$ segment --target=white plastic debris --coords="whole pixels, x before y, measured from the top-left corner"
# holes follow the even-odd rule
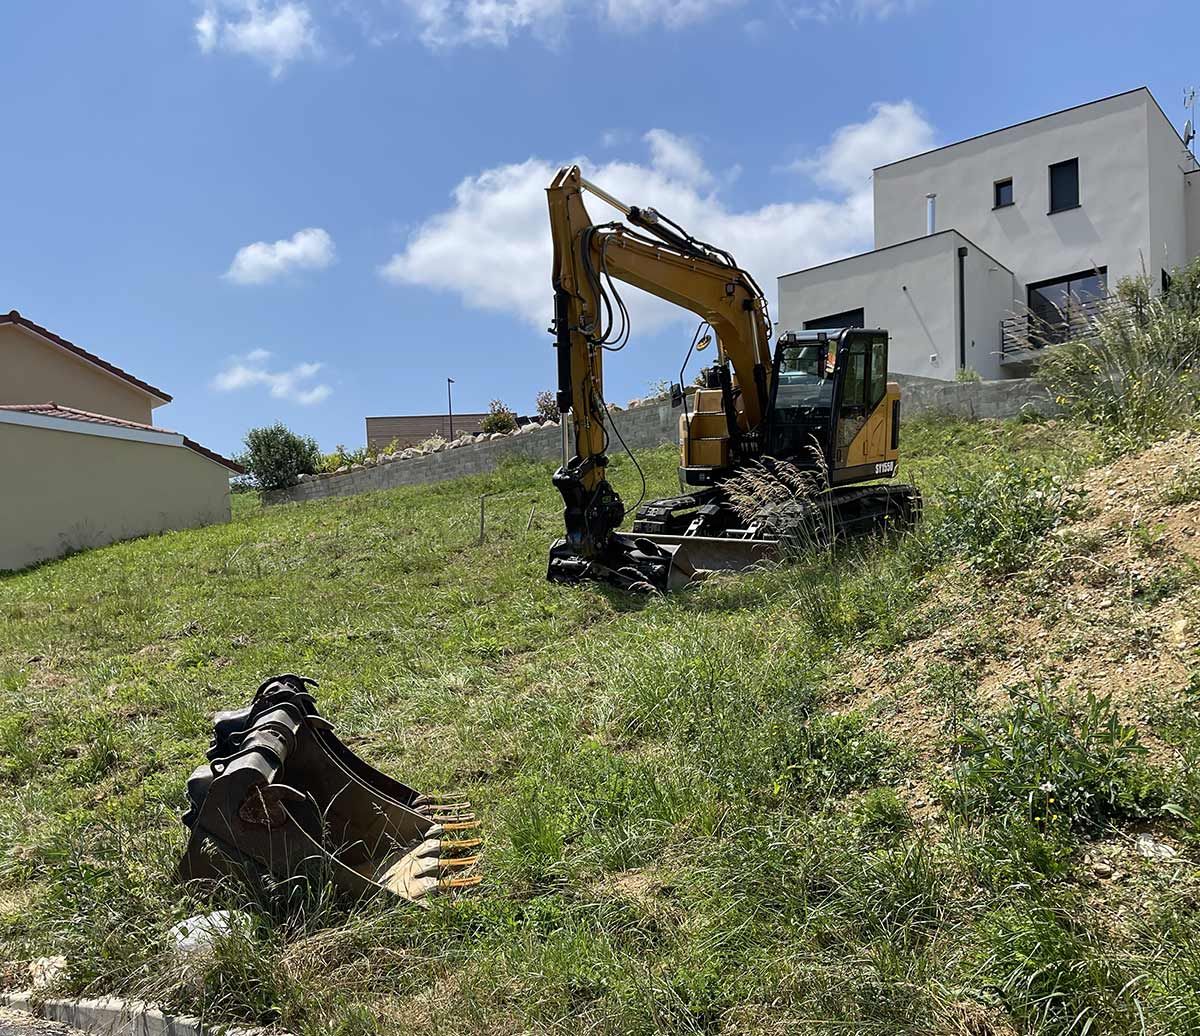
[[[32,988],[38,990],[48,988],[64,972],[67,966],[67,960],[65,956],[57,955],[55,956],[36,958],[30,962],[29,969]]]
[[[219,910],[208,914],[193,916],[173,926],[170,931],[177,952],[184,957],[210,951],[218,940],[238,931],[249,932],[252,922],[250,916],[242,911]]]
[[[1136,842],[1136,847],[1139,853],[1147,859],[1157,861],[1166,861],[1175,859],[1178,854],[1176,850],[1170,846],[1155,840],[1148,832],[1137,835]]]

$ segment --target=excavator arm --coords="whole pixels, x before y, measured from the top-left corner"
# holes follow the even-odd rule
[[[624,517],[624,506],[605,476],[611,422],[603,395],[603,353],[623,347],[628,325],[613,279],[628,283],[693,312],[712,327],[717,339],[719,373],[733,440],[745,455],[760,452],[771,378],[770,325],[765,298],[751,276],[737,266],[730,254],[698,241],[653,210],[626,206],[583,178],[577,166],[560,170],[547,190],[553,243],[554,326],[558,363],[558,406],[565,423],[568,410],[573,418],[575,452],[568,459],[565,433],[563,465],[553,478],[565,501],[566,537],[551,552],[550,578],[578,579],[582,569],[601,567],[608,579],[621,570],[632,584],[661,582],[660,564],[670,562],[655,545],[613,536]],[[586,189],[622,212],[627,222],[593,223],[582,200]]]

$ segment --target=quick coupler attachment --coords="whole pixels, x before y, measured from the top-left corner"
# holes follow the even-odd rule
[[[551,547],[547,575],[551,582],[573,583],[597,581],[634,593],[664,593],[687,583],[692,577],[692,573],[682,571],[676,563],[674,546],[662,547],[646,538],[628,534],[611,534],[604,543],[586,555],[564,539],[557,540]]]
[[[329,882],[343,892],[357,898],[384,893],[417,903],[438,890],[456,890],[478,885],[478,824],[469,801],[462,797],[427,795],[375,769],[336,737],[332,724],[319,714],[313,692],[315,681],[289,674],[265,680],[246,708],[217,714],[207,760],[187,781],[189,808],[182,818],[191,833],[176,876],[181,880],[213,878],[229,875],[251,878],[269,875],[280,882],[302,877]]]

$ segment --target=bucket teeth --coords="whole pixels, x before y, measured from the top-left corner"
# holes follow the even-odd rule
[[[420,794],[414,801],[414,805],[424,806],[429,805],[446,806],[469,805],[469,800],[463,796],[447,794]]]
[[[313,694],[315,682],[289,674],[263,681],[247,708],[217,714],[207,761],[188,780],[189,808],[183,819],[192,832],[177,874],[180,879],[271,874],[284,881],[312,871],[357,898],[385,893],[416,902],[439,890],[457,890],[477,886],[482,878],[468,872],[479,864],[480,837],[444,838],[445,833],[478,831],[479,822],[468,798],[455,794],[425,794],[373,768],[338,738],[330,721],[319,714]]]
[[[477,875],[440,879],[438,885],[440,889],[452,890],[478,886],[482,881],[482,877]]]

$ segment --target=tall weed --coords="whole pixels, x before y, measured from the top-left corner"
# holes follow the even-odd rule
[[[1122,281],[1117,288],[1117,303],[1104,311],[1090,327],[1088,336],[1045,349],[1035,374],[1068,412],[1099,426],[1115,446],[1133,448],[1195,423],[1200,407],[1200,258],[1185,269],[1176,272],[1169,290],[1153,296],[1147,276]]]
[[[1089,693],[1082,704],[1069,697],[1060,705],[1044,685],[1033,694],[1012,692],[1010,708],[1001,715],[965,729],[959,739],[963,757],[947,797],[961,813],[972,815],[1019,810],[1040,830],[1096,831],[1112,818],[1138,815],[1161,801],[1161,784],[1144,763],[1146,752],[1135,727],[1122,723],[1110,699]]]
[[[1042,468],[1035,468],[1009,457],[990,467],[963,472],[957,480],[943,489],[941,507],[927,528],[928,543],[935,556],[948,558],[961,557],[974,567],[992,574],[1010,573],[1026,566],[1038,541],[1053,529],[1060,519],[1074,516],[1082,507],[1082,494],[1057,474]]]

